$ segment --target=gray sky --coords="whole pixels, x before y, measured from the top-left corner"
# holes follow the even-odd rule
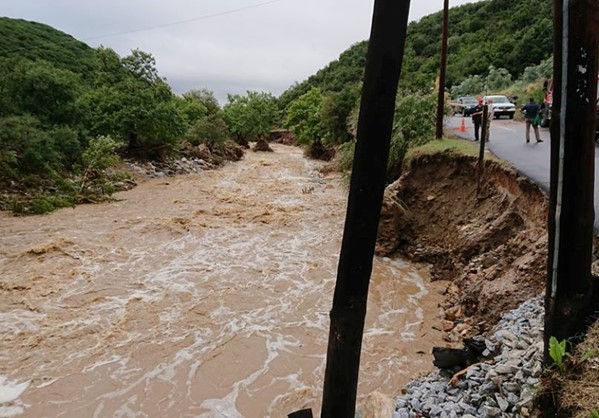
[[[150,53],[156,58],[159,74],[167,79],[175,92],[182,93],[191,89],[208,88],[224,103],[227,93],[244,93],[248,90],[269,91],[277,96],[294,83],[302,81],[333,60],[352,44],[368,38],[374,1],[370,0],[106,0],[0,0],[0,12],[3,16],[41,22],[69,34],[93,47],[101,45],[112,48],[122,57],[137,48]],[[411,0],[410,22],[443,8],[443,0]],[[450,0],[450,7],[472,2],[477,0]]]

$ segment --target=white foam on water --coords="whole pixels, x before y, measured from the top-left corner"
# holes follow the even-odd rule
[[[12,381],[9,381],[7,377],[0,375],[0,404],[12,402],[18,399],[25,390],[29,387],[30,383],[29,381],[21,383],[16,383]]]

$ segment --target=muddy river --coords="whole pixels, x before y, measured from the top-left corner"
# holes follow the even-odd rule
[[[247,153],[243,161],[194,175],[144,181],[135,189],[119,194],[116,202],[65,209],[49,215],[20,218],[0,213],[0,416],[59,417],[280,417],[307,406],[319,411],[331,304],[345,212],[346,189],[339,175],[321,175],[318,162],[305,160],[300,149],[275,144],[275,153]],[[441,284],[429,285],[426,271],[399,259],[375,259],[364,339],[359,391],[360,399],[374,391],[394,397],[413,375],[432,369],[430,347],[441,344],[440,333],[430,327],[435,324]]]

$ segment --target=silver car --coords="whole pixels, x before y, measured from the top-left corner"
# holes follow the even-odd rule
[[[508,116],[509,119],[513,119],[516,109],[514,104],[509,100],[507,96],[503,95],[490,95],[482,97],[485,104],[489,104],[491,108],[490,110],[494,118],[498,119],[502,116]]]

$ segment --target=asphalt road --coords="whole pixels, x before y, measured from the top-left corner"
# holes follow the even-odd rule
[[[518,172],[534,181],[548,194],[550,179],[550,134],[548,128],[539,128],[541,137],[544,142],[536,143],[533,131],[531,127],[531,143],[525,143],[525,123],[506,119],[496,119],[491,122],[490,141],[485,145],[494,155],[510,163]],[[460,128],[463,117],[451,117],[446,119],[445,126],[445,132],[465,139],[474,140],[474,127],[470,117],[464,118],[465,131],[461,132]],[[599,213],[599,163],[598,159],[599,153],[595,152],[595,181],[594,204],[595,214]],[[599,222],[596,215],[595,220],[595,229],[599,231]]]

